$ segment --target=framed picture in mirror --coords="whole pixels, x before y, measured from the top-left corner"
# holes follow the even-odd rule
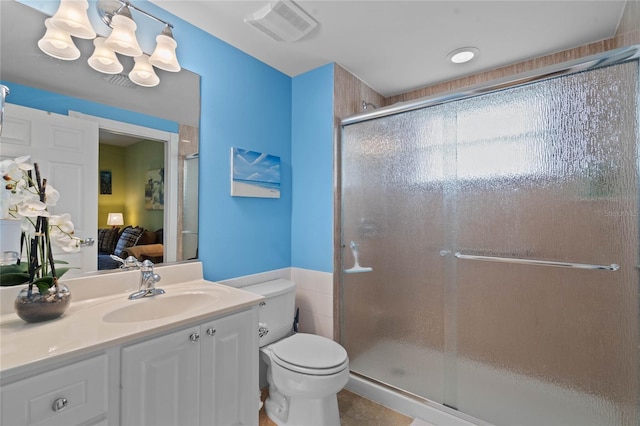
[[[100,170],[100,195],[108,195],[112,194],[112,174],[111,170]]]
[[[146,172],[145,195],[145,208],[151,210],[160,210],[164,209],[164,168],[159,168],[161,169],[150,170]]]

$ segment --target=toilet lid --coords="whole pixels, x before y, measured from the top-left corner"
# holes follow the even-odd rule
[[[311,369],[330,369],[334,367],[340,366],[348,360],[346,350],[337,343],[327,338],[316,335],[301,333],[297,333],[276,343],[272,347],[273,354],[278,358],[288,364],[295,366]]]

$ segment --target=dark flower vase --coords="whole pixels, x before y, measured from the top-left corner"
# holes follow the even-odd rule
[[[51,287],[48,294],[43,295],[38,292],[37,287],[33,286],[33,290],[30,295],[28,287],[21,290],[15,301],[14,306],[17,315],[22,319],[27,322],[33,323],[51,320],[60,317],[67,309],[71,300],[71,293],[66,285],[59,283],[57,291],[55,286]]]

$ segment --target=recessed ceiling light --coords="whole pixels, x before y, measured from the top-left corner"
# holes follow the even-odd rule
[[[472,47],[464,47],[455,50],[451,52],[447,55],[448,60],[452,62],[457,64],[464,63],[469,61],[479,54],[479,49]]]

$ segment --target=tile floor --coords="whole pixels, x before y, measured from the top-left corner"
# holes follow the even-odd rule
[[[338,395],[338,402],[341,422],[341,426],[408,426],[412,424],[413,419],[362,397],[347,390],[342,390]],[[263,407],[260,412],[259,421],[259,426],[276,426],[265,413]],[[265,394],[266,390],[263,390],[263,401]]]

